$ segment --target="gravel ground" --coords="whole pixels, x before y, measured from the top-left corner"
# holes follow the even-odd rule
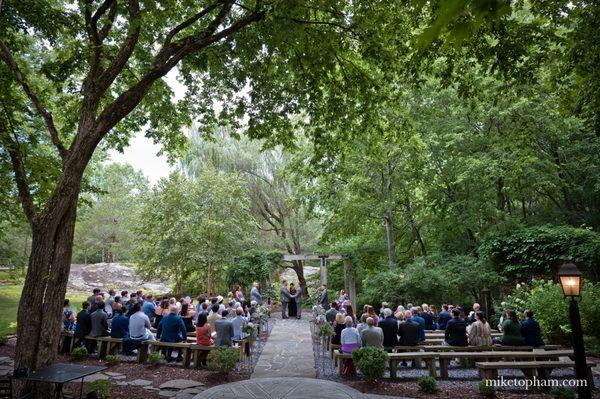
[[[390,379],[389,369],[385,374],[384,379],[376,384],[368,384],[362,379],[360,373],[356,378],[350,379],[338,376],[338,371],[328,353],[323,347],[319,338],[313,335],[313,349],[317,378],[344,383],[360,391],[371,393],[376,393],[395,396],[418,397],[437,397],[441,398],[466,397],[478,397],[478,385],[481,380],[476,369],[472,368],[463,368],[455,361],[449,367],[449,380],[437,380],[438,392],[434,395],[427,395],[420,391],[416,382],[420,377],[429,375],[426,368],[411,368],[409,362],[407,366],[398,366],[398,379],[394,381]],[[505,398],[520,397],[526,394],[529,399],[552,397],[546,393],[538,391],[510,388],[500,388],[497,396]],[[575,378],[574,371],[570,369],[554,369],[551,376],[558,380],[571,380]],[[523,375],[520,370],[505,370],[498,374],[507,379],[522,379]],[[600,387],[600,375],[595,371],[594,382],[596,387]],[[596,392],[595,397],[600,398],[600,393]]]

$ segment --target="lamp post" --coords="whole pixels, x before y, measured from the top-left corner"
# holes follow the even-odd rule
[[[576,378],[579,380],[587,380],[585,386],[582,384],[578,386],[578,397],[581,399],[587,399],[591,398],[591,392],[587,372],[587,364],[578,303],[581,296],[582,278],[582,274],[572,262],[564,262],[560,267],[557,274],[565,297],[569,300],[569,313],[572,332],[573,349],[575,358],[575,366]]]

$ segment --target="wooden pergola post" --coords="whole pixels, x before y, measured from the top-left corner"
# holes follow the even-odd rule
[[[323,285],[327,285],[327,262],[328,256],[326,255],[319,255],[320,263],[320,284]]]

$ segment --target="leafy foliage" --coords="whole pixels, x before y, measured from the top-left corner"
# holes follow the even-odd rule
[[[446,302],[461,304],[470,303],[480,299],[480,290],[485,286],[495,288],[504,280],[498,274],[486,267],[484,263],[470,256],[454,256],[439,254],[418,258],[400,270],[374,273],[363,282],[364,291],[361,297],[361,303],[377,304],[383,300],[396,304],[409,302],[416,303],[434,303],[438,304]]]
[[[160,352],[151,352],[148,357],[150,364],[154,367],[158,366],[159,365],[161,361],[165,360],[165,356]]]
[[[249,287],[254,281],[261,282],[267,280],[280,264],[283,258],[282,252],[274,251],[251,250],[241,256],[236,257],[234,264],[227,276],[229,285],[239,284],[243,287]]]
[[[418,384],[420,388],[423,392],[430,393],[434,393],[437,389],[437,382],[435,378],[430,376],[423,376],[418,379]]]
[[[529,284],[518,284],[513,294],[506,296],[497,309],[504,314],[509,309],[515,309],[520,317],[525,309],[533,309],[535,318],[539,322],[542,333],[547,340],[563,344],[569,343],[570,337],[569,306],[563,295],[560,285],[551,281],[539,280],[534,280]],[[600,322],[600,285],[585,281],[583,286],[580,310],[584,334],[593,337],[600,338],[600,334],[597,327]]]
[[[207,167],[200,175],[192,181],[175,172],[167,179],[162,179],[149,196],[142,209],[141,218],[135,228],[138,238],[136,251],[140,262],[138,268],[144,276],[155,276],[157,272],[174,279],[176,290],[180,293],[187,292],[197,294],[201,292],[214,293],[225,288],[227,267],[232,263],[234,257],[243,252],[247,247],[252,220],[248,212],[249,203],[245,188],[236,174],[219,172]]]
[[[84,347],[76,347],[70,353],[73,358],[77,359],[81,359],[86,357],[88,353],[87,349]]]
[[[91,382],[86,385],[88,393],[89,392],[95,391],[100,399],[109,399],[112,395],[112,389],[113,383],[109,380],[96,380]]]
[[[358,369],[364,376],[367,381],[371,382],[383,378],[386,369],[388,358],[388,353],[381,349],[367,346],[357,349],[352,352],[352,357]]]
[[[209,368],[222,374],[227,374],[233,370],[238,362],[239,362],[240,350],[239,348],[227,348],[223,347],[215,350],[211,350],[207,358],[207,363]]]
[[[514,281],[521,281],[532,276],[547,276],[553,273],[553,268],[557,261],[566,257],[570,257],[578,264],[589,279],[597,282],[600,278],[600,234],[589,229],[564,226],[540,226],[520,229],[513,232],[491,238],[485,241],[481,249],[482,254],[492,260],[496,270]]]
[[[576,394],[574,390],[570,388],[566,387],[559,387],[551,390],[551,394],[554,399],[574,399],[576,398]]]
[[[492,397],[494,396],[496,391],[495,388],[489,380],[481,380],[478,385],[478,389],[479,393],[485,397]]]

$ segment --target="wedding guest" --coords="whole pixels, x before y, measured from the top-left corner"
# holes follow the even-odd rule
[[[410,310],[406,310],[404,314],[404,321],[399,324],[398,329],[398,334],[400,337],[399,341],[399,345],[404,346],[418,346],[420,339],[420,331],[421,325],[414,320],[414,313]]]
[[[445,330],[445,344],[452,346],[467,346],[466,323],[460,316],[460,309],[453,309],[452,314],[452,319],[447,322]]]
[[[474,322],[469,326],[468,331],[468,337],[469,345],[474,346],[491,346],[493,342],[491,335],[491,328],[484,313],[478,310],[474,315]]]
[[[254,282],[250,293],[250,297],[251,301],[256,301],[258,305],[262,304],[262,299],[261,295],[259,291],[259,284],[258,282]]]
[[[341,353],[351,353],[356,349],[360,348],[361,344],[361,339],[360,335],[357,330],[353,326],[354,321],[351,316],[346,316],[344,320],[345,327],[341,333]],[[356,373],[355,367],[352,359],[346,359],[345,362],[342,374],[346,376],[354,376]]]
[[[533,318],[534,314],[532,310],[525,310],[524,314],[525,320],[521,323],[520,332],[524,339],[525,345],[533,346],[535,347],[540,346],[544,346],[545,344],[541,336],[541,329],[539,323]]]
[[[177,314],[181,311],[177,306],[172,304],[169,308],[169,314],[164,316],[157,328],[157,338],[162,342],[174,343],[185,342],[187,338],[187,331],[182,317]],[[171,363],[173,349],[172,347],[168,347],[166,351],[166,361]],[[177,357],[175,360],[179,362],[183,360],[182,352],[182,348],[177,348]]]
[[[383,310],[384,319],[380,321],[378,326],[382,329],[384,336],[384,340],[383,344],[385,348],[392,348],[398,345],[398,321],[393,317],[391,309],[387,308]]]
[[[335,317],[335,320],[333,324],[334,334],[331,339],[331,343],[335,345],[340,345],[341,343],[341,333],[342,331],[345,327],[344,321],[345,319],[343,314],[339,313],[337,313]]]
[[[374,319],[371,317],[366,317],[366,327],[360,333],[362,346],[372,346],[383,350],[383,343],[384,337],[383,330],[375,325]],[[364,313],[363,316],[367,316]]]
[[[193,322],[193,319],[195,315],[195,311],[188,303],[184,303],[182,306],[181,310],[180,315],[181,316],[185,326],[186,332],[193,332],[195,329]]]
[[[421,308],[418,306],[411,308],[412,316],[412,321],[418,323],[419,325],[419,341],[421,342],[425,341],[425,320],[420,316],[421,312]]]
[[[423,319],[424,319],[425,323],[424,329],[429,331],[431,330],[435,330],[434,319],[434,317],[430,310],[428,305],[423,303],[422,307],[422,311],[420,315]]]
[[[91,316],[89,311],[90,307],[90,303],[86,301],[82,303],[82,309],[77,315],[76,320],[75,331],[74,335],[77,340],[77,346],[86,346],[85,336],[89,335],[91,331],[92,327],[91,320]]]
[[[442,311],[439,313],[438,318],[438,327],[441,331],[446,329],[446,325],[449,320],[452,319],[452,315],[449,310],[449,305],[443,303],[442,307]]]
[[[523,337],[521,334],[521,326],[518,320],[517,314],[514,309],[509,309],[507,312],[507,317],[504,321],[502,325],[503,337],[502,335],[501,343],[502,345],[519,346],[524,345],[525,342]]]
[[[326,320],[329,324],[333,324],[336,320],[336,316],[339,312],[338,311],[338,305],[337,301],[333,301],[329,310],[326,311],[325,316]]]
[[[210,346],[214,345],[214,341],[211,336],[211,329],[207,322],[207,317],[206,313],[200,313],[198,317],[196,331],[196,344],[202,346]],[[206,361],[209,351],[198,351],[198,360],[197,358],[198,365],[207,366]]]
[[[221,313],[221,318],[215,321],[214,328],[216,333],[215,347],[232,347],[232,339],[234,334],[232,321],[227,318],[228,314],[226,310]]]

